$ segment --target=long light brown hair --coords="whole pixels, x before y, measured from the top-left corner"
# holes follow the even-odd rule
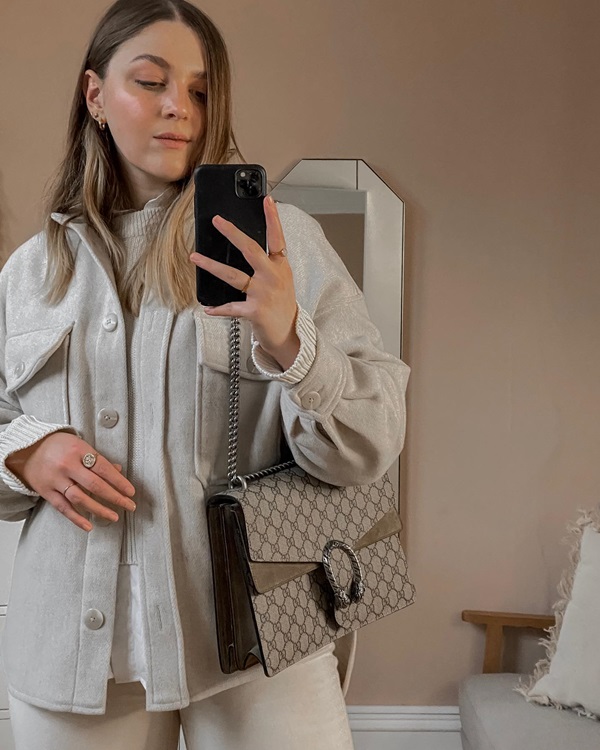
[[[53,305],[63,299],[73,276],[75,263],[67,234],[67,226],[54,221],[49,214],[53,212],[66,213],[86,222],[95,238],[106,248],[114,271],[120,298],[125,307],[137,315],[145,295],[154,295],[164,304],[179,313],[195,301],[195,270],[189,259],[193,246],[193,170],[201,163],[227,163],[236,155],[239,162],[244,162],[234,136],[231,120],[231,72],[227,49],[218,28],[203,12],[185,0],[117,0],[104,14],[92,35],[77,81],[71,109],[64,157],[43,199],[48,253],[48,265],[46,275],[46,300]],[[111,227],[115,212],[133,208],[133,198],[120,168],[118,153],[108,126],[102,131],[89,112],[84,93],[85,71],[91,69],[104,80],[110,60],[120,46],[152,23],[166,20],[183,22],[196,33],[204,50],[207,75],[207,95],[205,128],[193,150],[186,174],[167,189],[174,194],[154,232],[149,232],[147,248],[140,263],[124,279],[121,272],[125,255],[123,244]]]

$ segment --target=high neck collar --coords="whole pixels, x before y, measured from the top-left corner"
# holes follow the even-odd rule
[[[162,214],[165,208],[169,206],[174,199],[174,195],[170,186],[157,196],[148,200],[142,209],[138,210],[132,209],[119,211],[115,212],[114,219],[115,228],[118,228],[128,232],[133,229],[134,233],[126,236],[133,236],[144,233],[144,229],[149,218],[154,219]],[[73,214],[57,212],[52,212],[51,218],[61,224],[65,224],[70,221],[70,226],[75,225],[84,225],[85,223],[81,217],[75,218]]]
[[[172,188],[168,187],[157,196],[147,201],[141,209],[129,209],[115,212],[116,215],[121,215],[127,213],[139,213],[144,211],[149,208],[165,207],[170,204],[172,197],[170,194]]]

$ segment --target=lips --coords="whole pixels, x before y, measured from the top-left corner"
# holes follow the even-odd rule
[[[166,140],[172,140],[179,141],[187,142],[191,141],[183,136],[182,136],[174,134],[163,134],[165,135],[155,136],[157,139]]]

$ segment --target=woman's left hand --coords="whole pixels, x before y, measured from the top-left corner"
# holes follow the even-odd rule
[[[300,342],[295,332],[297,305],[291,268],[285,255],[267,255],[261,246],[230,222],[217,215],[213,219],[213,225],[238,248],[254,271],[252,277],[242,271],[196,253],[191,254],[190,261],[239,290],[243,289],[250,278],[245,301],[229,303],[215,307],[204,307],[205,312],[211,316],[238,317],[248,319],[251,323],[254,336],[264,351],[272,356],[285,371],[294,361],[300,348]],[[268,248],[275,254],[285,246],[285,239],[275,203],[268,195],[263,202],[266,220]]]

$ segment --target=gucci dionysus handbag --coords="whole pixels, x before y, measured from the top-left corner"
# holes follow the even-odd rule
[[[398,535],[402,527],[392,483],[387,475],[370,485],[340,487],[321,482],[290,461],[244,476],[237,476],[237,453],[239,397],[239,319],[231,318],[228,471],[229,490],[213,495],[206,503],[213,575],[217,636],[221,670],[228,674],[261,663],[266,676],[272,676],[344,635],[413,604],[415,593]]]

